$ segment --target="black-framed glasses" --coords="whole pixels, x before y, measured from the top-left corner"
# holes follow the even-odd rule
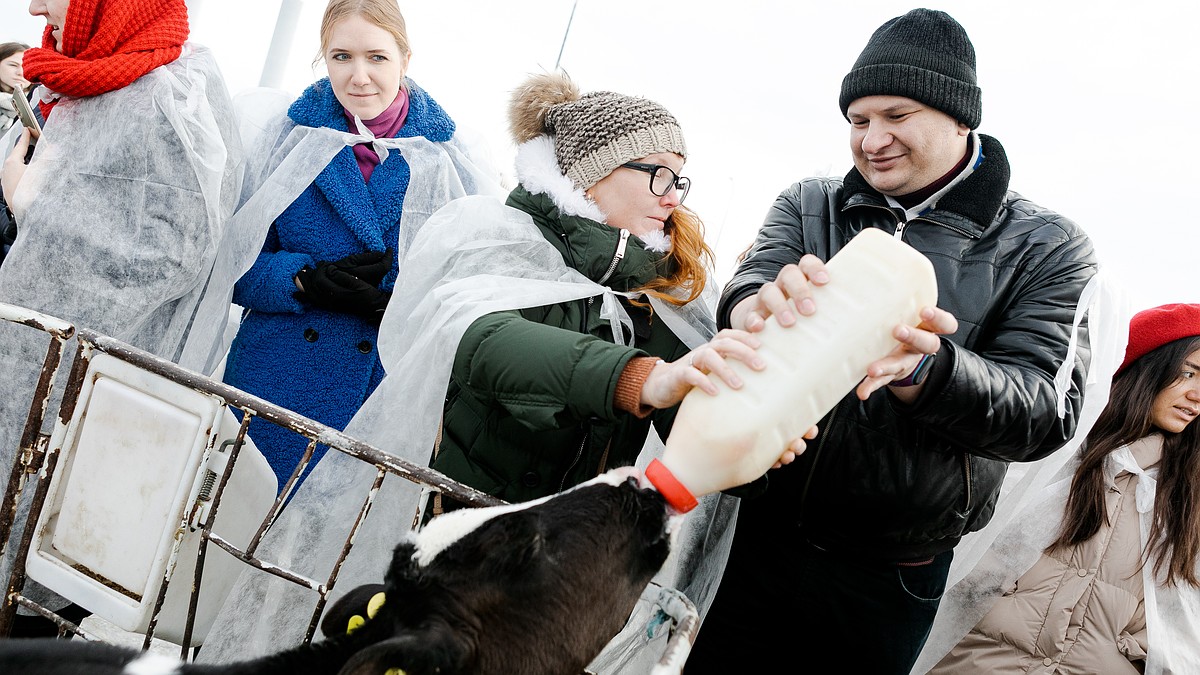
[[[645,172],[650,174],[650,192],[657,196],[665,196],[672,187],[678,191],[680,205],[684,201],[690,189],[691,182],[689,178],[681,176],[665,165],[636,162],[627,162],[621,165],[623,167]]]

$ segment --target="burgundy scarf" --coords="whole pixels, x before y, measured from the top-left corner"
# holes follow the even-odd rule
[[[409,98],[407,93],[402,87],[395,99],[389,107],[378,116],[370,120],[363,120],[364,125],[372,132],[376,138],[394,138],[403,126],[406,120],[409,106]],[[355,157],[365,182],[369,182],[374,169],[380,162],[379,157],[370,143],[360,143],[352,147]],[[359,133],[352,114],[344,110],[345,115],[348,121],[349,128],[352,133]]]

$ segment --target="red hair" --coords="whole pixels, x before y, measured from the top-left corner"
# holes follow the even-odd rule
[[[640,290],[672,304],[681,305],[691,301],[699,296],[707,283],[708,271],[714,259],[713,252],[704,240],[703,223],[695,213],[682,206],[678,206],[667,221],[665,232],[671,236],[671,249],[665,259],[665,275],[657,277]],[[672,289],[682,289],[686,294],[682,299],[668,293]]]

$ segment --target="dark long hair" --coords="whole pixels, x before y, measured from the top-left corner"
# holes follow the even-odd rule
[[[1153,433],[1163,435],[1163,450],[1159,468],[1153,518],[1146,549],[1143,553],[1143,565],[1152,557],[1156,577],[1166,570],[1166,584],[1171,585],[1183,582],[1200,588],[1196,567],[1200,552],[1200,423],[1189,424],[1180,434],[1165,432],[1153,426],[1150,413],[1153,401],[1161,391],[1177,382],[1182,375],[1186,358],[1200,347],[1200,337],[1190,337],[1173,341],[1157,348],[1131,363],[1113,379],[1108,402],[1088,436],[1081,460],[1073,478],[1062,531],[1058,538],[1047,550],[1077,545],[1092,538],[1106,522],[1104,462],[1110,452]]]
[[[27,51],[30,47],[24,43],[16,42],[8,42],[0,44],[0,61],[7,60],[10,56]],[[5,86],[0,82],[0,92],[5,90]],[[5,91],[5,93],[13,93]]]

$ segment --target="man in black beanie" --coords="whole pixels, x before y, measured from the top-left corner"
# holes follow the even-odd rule
[[[861,384],[819,423],[820,435],[795,462],[746,487],[739,512],[733,548],[715,602],[704,619],[686,674],[831,671],[908,674],[926,639],[945,586],[953,548],[962,536],[988,524],[1009,462],[1037,460],[1061,447],[1075,435],[1090,356],[1086,327],[1073,328],[1080,297],[1098,269],[1092,243],[1075,223],[1008,190],[1009,165],[999,141],[975,132],[981,120],[981,92],[976,81],[974,48],[962,26],[944,12],[916,9],[876,29],[841,86],[840,109],[849,122],[854,168],[843,178],[809,178],[783,191],[722,296],[717,316],[721,326],[758,331],[772,314],[786,327],[819,310],[810,289],[829,280],[823,264],[863,228],[880,228],[928,255],[940,285],[938,307],[923,310],[921,325],[896,327],[900,348],[868,367]]]

